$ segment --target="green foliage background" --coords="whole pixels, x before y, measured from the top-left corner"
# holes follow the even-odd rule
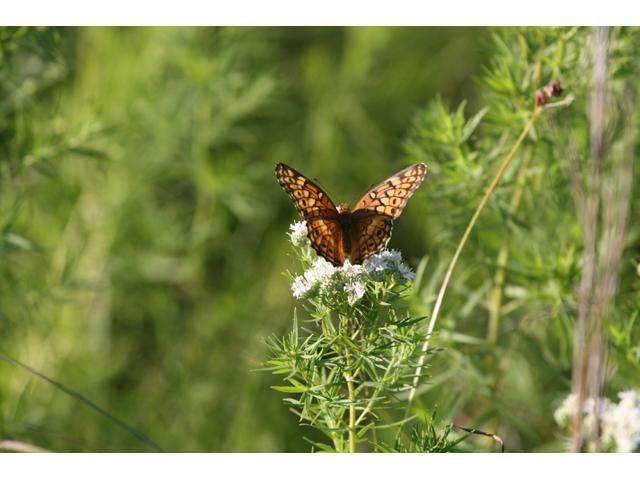
[[[298,214],[273,175],[279,161],[323,182],[341,201],[349,201],[369,183],[379,182],[413,162],[425,161],[430,171],[396,226],[391,243],[421,274],[410,305],[417,315],[428,315],[450,257],[492,175],[528,118],[534,86],[532,64],[544,56],[543,84],[554,77],[585,93],[576,67],[589,31],[563,29],[377,28],[2,28],[0,39],[0,350],[85,396],[170,451],[310,451],[302,436],[320,439],[321,433],[297,425],[297,418],[282,405],[283,394],[269,388],[280,379],[250,370],[260,367],[268,353],[261,339],[290,331],[295,302],[283,272],[294,267],[286,230]],[[428,418],[438,402],[438,419],[503,435],[509,450],[562,450],[551,412],[570,389],[573,327],[572,288],[579,281],[582,241],[566,174],[542,118],[505,178],[507,187],[517,185],[519,171],[527,171],[521,211],[516,217],[506,209],[512,190],[499,191],[465,251],[439,324],[440,345],[447,349],[432,362],[433,383],[422,386],[415,410]],[[12,364],[0,361],[0,439],[16,439],[56,451],[149,451],[149,446],[82,403]],[[504,231],[515,232],[505,290],[512,307],[496,342],[486,342],[489,291]],[[627,360],[618,365],[617,388],[639,386],[638,328],[631,323],[614,345]],[[629,259],[639,254],[633,220],[628,255],[623,261],[625,297],[637,300],[637,275]],[[621,34],[629,42],[627,71],[638,57],[637,32]],[[488,450],[492,444],[484,440],[467,441],[470,449]]]

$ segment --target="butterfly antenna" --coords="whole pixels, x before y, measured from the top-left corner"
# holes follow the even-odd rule
[[[372,182],[362,193],[357,196],[350,202],[349,201],[349,206],[355,200],[360,198],[363,197],[366,192],[370,191],[370,190],[374,185]]]
[[[334,201],[334,203],[339,204],[339,201],[338,201],[336,196],[331,193],[318,179],[314,177],[313,180],[315,182],[330,196],[333,197]]]

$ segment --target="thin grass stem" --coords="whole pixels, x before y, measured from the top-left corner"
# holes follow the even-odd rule
[[[458,258],[467,239],[473,227],[483,208],[505,170],[538,116],[542,110],[542,106],[536,106],[530,119],[497,173],[475,212],[460,242],[445,276],[443,283],[436,301],[429,325],[425,341],[422,348],[422,353],[419,359],[409,396],[405,417],[408,417],[419,379],[424,363],[429,344],[429,340],[434,328],[442,301],[450,278]]]

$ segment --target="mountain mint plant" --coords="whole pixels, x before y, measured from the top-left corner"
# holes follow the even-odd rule
[[[288,386],[273,386],[275,390],[296,395],[284,400],[300,418],[300,422],[320,429],[329,437],[330,444],[311,442],[317,450],[335,452],[355,452],[357,443],[369,443],[378,450],[377,428],[401,427],[413,418],[401,419],[405,408],[399,400],[410,387],[425,334],[421,324],[422,318],[413,318],[400,306],[409,289],[416,274],[404,265],[399,252],[385,250],[359,265],[351,265],[347,260],[342,267],[336,267],[315,255],[306,236],[305,222],[297,222],[291,226],[290,235],[296,257],[304,269],[303,275],[286,274],[292,281],[292,291],[295,298],[304,300],[304,307],[310,316],[311,328],[303,327],[296,314],[292,333],[281,340],[271,338],[265,341],[273,354],[265,369],[284,376]],[[432,442],[447,446],[446,434],[437,439],[434,432]],[[408,430],[406,434],[410,442],[412,433]],[[368,451],[372,448],[363,446],[362,450]],[[400,421],[394,420],[394,412]]]

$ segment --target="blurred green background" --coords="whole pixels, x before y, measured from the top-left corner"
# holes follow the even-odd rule
[[[426,178],[395,225],[389,247],[401,250],[405,261],[419,273],[408,303],[412,315],[429,316],[451,257],[484,192],[531,115],[536,87],[558,79],[573,100],[541,114],[490,198],[460,257],[444,300],[431,346],[444,349],[428,358],[430,379],[419,387],[412,411],[422,419],[438,405],[437,424],[452,423],[501,435],[509,451],[563,451],[567,443],[552,414],[572,389],[577,293],[582,276],[584,232],[576,208],[575,182],[589,177],[594,29],[577,27],[449,28],[5,28],[0,35],[0,352],[75,390],[171,452],[310,452],[304,437],[325,443],[323,433],[298,425],[298,418],[281,403],[286,395],[269,388],[283,379],[257,370],[269,356],[262,339],[289,333],[295,308],[304,321],[303,301],[294,300],[285,271],[297,271],[287,233],[291,223],[300,219],[292,202],[275,180],[275,163],[284,162],[310,178],[318,178],[340,201],[349,202],[362,190],[421,160],[429,166]],[[0,359],[0,440],[17,440],[55,451],[152,451],[150,446],[83,403],[7,360]],[[616,296],[602,319],[604,396],[616,401],[618,391],[640,387],[640,219],[637,186],[631,195],[629,227],[621,237]],[[640,149],[640,29],[616,27],[609,32],[607,136],[603,164],[602,216],[611,215],[618,199],[612,193],[624,159]],[[607,235],[616,229],[600,222],[597,240],[600,266],[608,263]],[[466,451],[500,451],[492,440],[476,437],[463,441]],[[572,154],[583,177],[570,170]],[[639,181],[638,169],[622,176]]]
[[[438,94],[455,105],[465,98],[474,112],[486,30],[474,28],[384,28],[3,28],[0,32],[0,215],[2,219],[0,350],[78,392],[154,440],[166,451],[255,452],[291,452],[311,450],[302,437],[321,438],[320,433],[298,426],[297,418],[282,405],[282,394],[269,388],[281,379],[255,371],[268,356],[261,339],[271,335],[281,336],[290,330],[295,302],[283,271],[294,268],[286,230],[298,218],[293,204],[274,179],[274,165],[281,161],[324,183],[341,201],[349,201],[368,184],[379,182],[408,165],[401,147],[414,115]],[[149,451],[147,445],[72,397],[10,363],[0,361],[0,437],[17,439],[57,451]],[[431,243],[428,220],[424,220],[426,193],[439,181],[430,174],[396,227],[389,247],[400,249],[414,268]]]

